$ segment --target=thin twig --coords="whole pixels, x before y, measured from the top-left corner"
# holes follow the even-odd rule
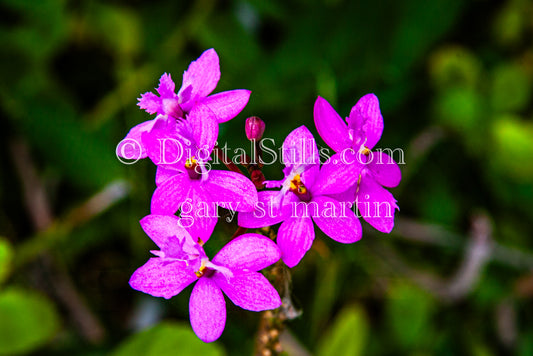
[[[68,219],[62,225],[54,220],[44,186],[35,169],[28,145],[20,139],[10,143],[11,154],[23,186],[25,203],[36,231],[38,235],[19,246],[16,255],[15,266],[19,268],[22,264],[19,256],[25,256],[24,262],[29,262],[38,257],[44,269],[42,272],[52,277],[47,285],[49,290],[68,311],[74,323],[84,338],[92,343],[100,343],[105,338],[105,330],[97,318],[91,311],[74,285],[73,281],[64,268],[60,268],[57,262],[46,250],[51,247],[51,236],[63,236],[76,225],[86,221],[109,206],[109,199],[103,199],[111,194],[114,202],[121,194],[115,189],[110,189],[98,194],[69,215],[72,219]],[[64,234],[53,234],[60,231]],[[28,254],[28,250],[34,253]]]
[[[383,246],[379,250],[387,257],[386,260],[393,271],[402,273],[407,276],[420,286],[439,298],[446,301],[454,301],[459,300],[468,295],[477,284],[481,276],[483,268],[490,259],[492,248],[492,241],[490,223],[487,215],[476,215],[472,221],[472,228],[470,241],[465,249],[465,253],[462,261],[460,265],[450,278],[446,279],[427,272],[421,272],[410,266],[391,248]],[[426,239],[418,241],[428,241]]]
[[[217,146],[215,146],[213,150],[213,151],[226,167],[230,170],[237,173],[244,175],[244,174],[235,163],[234,163],[228,158],[223,150],[222,150]]]
[[[396,220],[395,227],[391,236],[401,238],[405,240],[417,242],[430,245],[463,249],[465,238],[458,234],[452,232],[439,225],[422,223],[416,221],[408,218],[398,217]],[[496,262],[521,270],[533,270],[533,254],[514,248],[502,245],[493,238],[491,244],[491,249],[490,260]]]

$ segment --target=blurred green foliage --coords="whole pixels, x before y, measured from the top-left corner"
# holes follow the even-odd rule
[[[237,118],[220,126],[220,138],[232,148],[250,148],[243,131],[245,117],[258,114],[267,124],[266,136],[275,138],[277,148],[292,129],[304,124],[316,134],[311,110],[318,94],[328,99],[343,117],[363,94],[373,92],[378,96],[385,122],[381,146],[405,149],[404,181],[393,192],[401,208],[394,231],[387,237],[365,225],[364,238],[353,245],[340,245],[318,233],[312,250],[292,272],[294,307],[303,311],[302,316],[287,323],[287,331],[299,348],[320,355],[531,355],[533,348],[532,277],[533,127],[532,85],[533,71],[533,2],[529,0],[410,0],[404,1],[292,0],[107,1],[99,0],[0,0],[0,111],[3,126],[0,132],[0,308],[0,354],[71,355],[174,354],[252,355],[259,316],[229,305],[226,332],[215,345],[203,345],[188,327],[188,299],[190,287],[169,301],[144,296],[127,286],[131,273],[148,259],[154,246],[137,222],[148,213],[155,169],[148,161],[125,167],[115,157],[115,146],[131,127],[150,118],[135,105],[140,94],[154,89],[162,72],[171,73],[178,87],[187,64],[211,46],[219,53],[222,73],[216,92],[238,88],[253,90],[249,104]],[[476,228],[480,215],[488,217],[490,256],[478,266],[468,264],[468,249],[480,243]],[[212,256],[235,231],[236,224],[219,222],[207,252]],[[463,277],[469,287],[460,297],[450,297],[449,287]],[[280,163],[265,167],[266,179],[281,179]]]
[[[166,356],[175,355],[178,349],[180,355],[187,356],[205,355],[206,356],[221,356],[225,355],[221,347],[215,344],[207,344],[198,339],[190,327],[190,325],[173,323],[160,323],[160,324],[148,330],[143,331],[135,335],[118,347],[111,355],[115,356]]]
[[[42,296],[30,291],[19,289],[8,289],[0,292],[0,355],[7,355],[22,354],[40,347],[52,338],[59,328],[59,318],[55,309],[52,303]]]

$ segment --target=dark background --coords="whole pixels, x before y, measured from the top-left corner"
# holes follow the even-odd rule
[[[127,283],[132,272],[147,260],[154,246],[137,222],[148,213],[156,168],[148,161],[123,166],[115,156],[115,147],[131,127],[151,117],[136,106],[139,95],[156,87],[161,73],[171,73],[179,89],[183,70],[206,49],[214,47],[220,58],[222,76],[215,92],[241,88],[252,90],[250,102],[238,117],[221,126],[220,138],[231,148],[249,147],[243,130],[245,117],[258,114],[267,124],[265,136],[280,142],[295,128],[303,124],[316,134],[311,110],[318,94],[328,99],[343,118],[361,96],[372,91],[378,96],[386,126],[379,146],[405,150],[402,184],[392,191],[401,209],[391,235],[379,233],[364,222],[364,239],[352,245],[340,245],[318,232],[313,248],[292,272],[294,303],[304,314],[288,323],[283,343],[290,355],[476,355],[533,355],[533,233],[533,131],[531,98],[533,71],[533,3],[527,0],[287,1],[133,1],[1,0],[0,5],[0,205],[0,354],[50,355],[221,355],[252,355],[259,314],[242,310],[229,303],[226,330],[218,342],[205,346],[193,335],[187,320],[190,287],[169,301],[133,291]],[[211,256],[228,240],[237,225],[220,222],[206,250]],[[265,168],[266,179],[281,179],[281,163]],[[152,324],[156,329],[136,334]]]

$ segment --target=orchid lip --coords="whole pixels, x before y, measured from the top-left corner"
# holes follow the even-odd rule
[[[162,99],[162,103],[163,111],[168,115],[173,117],[177,119],[183,117],[183,111],[180,106],[179,104],[179,100],[176,98],[164,98],[166,99]]]
[[[188,174],[190,179],[195,180],[201,179],[201,175],[198,171],[199,164],[195,158],[196,157],[191,157],[186,160],[185,164],[185,168]]]
[[[305,186],[301,180],[300,175],[301,174],[298,174],[294,176],[294,178],[290,181],[290,185],[289,190],[295,194],[302,201],[307,202],[311,200],[311,194],[309,190]]]
[[[216,271],[207,267],[203,264],[202,265],[197,272],[196,270],[195,273],[198,278],[204,277],[211,277]]]

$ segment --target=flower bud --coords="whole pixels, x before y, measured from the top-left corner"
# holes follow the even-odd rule
[[[245,129],[246,135],[249,140],[258,140],[262,138],[264,131],[266,126],[263,120],[256,116],[252,116],[252,117],[247,118],[245,124]]]
[[[264,184],[265,178],[263,174],[260,169],[256,169],[251,172],[251,180],[257,189],[261,189],[264,188],[265,184],[265,182]]]

